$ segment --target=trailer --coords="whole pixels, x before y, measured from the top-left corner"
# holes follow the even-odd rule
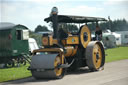
[[[112,48],[116,47],[116,38],[113,34],[109,33],[103,33],[102,41],[103,41],[105,47],[108,48]]]
[[[28,55],[29,53],[29,48],[28,41],[29,35],[29,31],[27,27],[22,25],[16,25],[12,23],[2,22],[4,23],[0,23],[0,64],[3,64],[4,62],[5,66],[9,65],[14,66],[15,62],[14,64],[14,60],[17,60],[19,64],[20,62],[23,63],[24,63],[25,59],[24,61],[23,55]]]
[[[128,31],[116,31],[115,33],[122,35],[120,36],[121,38],[121,45],[128,45]]]

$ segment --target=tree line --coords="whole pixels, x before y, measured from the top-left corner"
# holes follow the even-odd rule
[[[117,31],[128,31],[128,22],[124,19],[118,19],[113,21],[111,20],[106,22],[100,23],[99,22],[99,27],[103,30],[110,29],[112,32]],[[90,23],[92,24],[88,24],[88,26],[92,31],[95,30],[96,24],[97,23]]]

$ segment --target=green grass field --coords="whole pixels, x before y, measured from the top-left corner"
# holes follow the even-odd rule
[[[118,47],[116,48],[107,49],[105,52],[106,56],[107,54],[106,58],[106,62],[110,62],[124,59],[128,59],[128,47]]]
[[[23,78],[31,76],[30,70],[29,72],[27,69],[27,67],[30,65],[28,64],[25,66],[18,67],[16,68],[17,67],[13,68],[0,69],[0,82],[2,82],[10,80],[14,80]],[[128,59],[128,47],[116,47],[118,48],[107,49],[105,52],[106,56],[107,54],[106,58],[106,62],[110,62],[124,59]]]
[[[27,70],[27,69],[29,65],[28,64],[25,66],[18,67],[10,68],[0,69],[0,82],[2,82],[10,80],[14,80],[23,78],[28,77],[32,76],[31,75],[31,72]]]

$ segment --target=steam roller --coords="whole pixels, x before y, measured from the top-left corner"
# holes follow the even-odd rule
[[[51,13],[49,17],[44,19],[44,21],[53,23],[52,24],[53,30],[53,34],[48,34],[50,33],[43,34],[42,40],[43,48],[38,49],[33,51],[33,54],[31,62],[29,69],[31,72],[33,77],[37,78],[35,79],[48,78],[61,78],[64,76],[67,69],[73,71],[81,67],[85,67],[86,66],[88,67],[90,71],[97,71],[104,68],[105,60],[105,55],[104,48],[101,42],[92,40],[91,35],[91,33],[87,25],[88,22],[94,22],[105,21],[107,20],[103,18],[78,16],[59,15],[58,14],[58,9],[55,7],[53,7]],[[80,27],[78,31],[79,32],[74,33],[67,31],[63,30],[67,28],[63,27],[59,27],[61,26],[59,25],[63,23],[67,23],[65,24],[74,23],[86,23]]]

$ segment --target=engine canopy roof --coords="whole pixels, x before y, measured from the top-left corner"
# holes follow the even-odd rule
[[[67,15],[58,15],[58,23],[83,23],[94,22],[103,21],[107,21],[105,18],[95,17],[79,16]],[[48,22],[52,22],[52,17],[51,16],[49,17],[44,19],[44,21]]]

